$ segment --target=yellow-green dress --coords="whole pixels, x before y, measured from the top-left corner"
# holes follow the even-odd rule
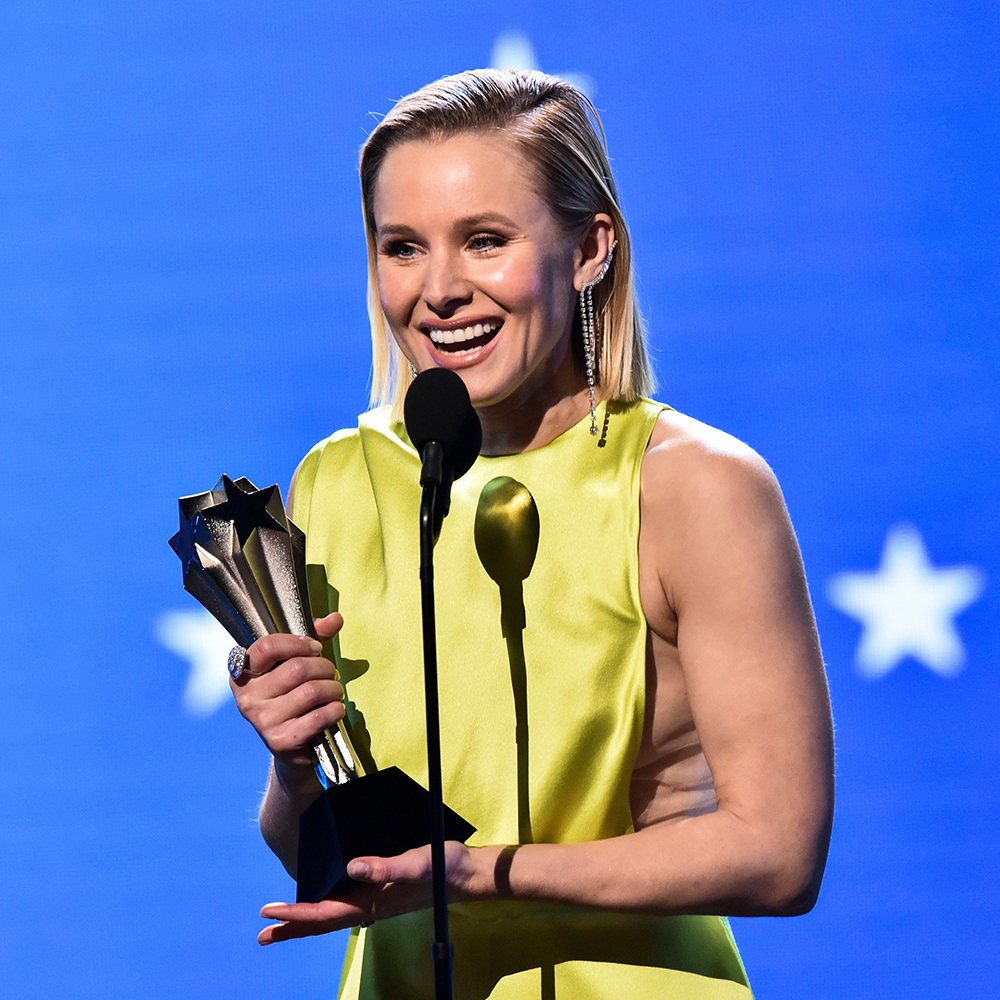
[[[589,416],[540,449],[504,457],[481,457],[453,489],[451,509],[434,552],[444,801],[478,828],[468,844],[573,843],[631,833],[629,786],[644,719],[646,625],[639,596],[638,555],[640,462],[662,404],[642,401],[598,408],[599,438],[591,436]],[[312,601],[317,615],[339,609],[346,621],[333,653],[345,683],[349,716],[357,741],[378,767],[396,765],[427,787],[418,566],[419,460],[403,429],[384,408],[362,416],[358,429],[335,434],[308,453],[297,476],[293,516],[306,532]],[[711,916],[660,917],[509,901],[450,905],[455,1000],[605,1000],[610,997],[748,1000],[751,994],[726,918]],[[424,910],[351,932],[341,985],[343,1000],[432,999],[432,913]],[[523,584],[523,618],[519,618],[517,587],[505,583],[505,627],[501,628],[501,591],[482,564],[475,539],[476,512],[486,485],[507,476],[529,490],[537,511],[537,555]]]

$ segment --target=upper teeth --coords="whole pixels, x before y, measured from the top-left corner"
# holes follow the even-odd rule
[[[444,330],[433,328],[429,330],[429,336],[434,343],[444,343],[449,344],[473,339],[492,332],[500,327],[500,323],[488,322],[480,323],[460,329]]]

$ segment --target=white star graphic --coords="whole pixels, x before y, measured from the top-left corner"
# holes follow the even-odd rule
[[[160,615],[155,624],[155,633],[161,644],[188,662],[190,667],[183,697],[184,706],[189,713],[198,716],[206,716],[215,712],[231,697],[227,664],[228,654],[235,641],[208,611],[200,610],[185,611],[169,611]]]
[[[539,70],[540,67],[530,39],[521,32],[507,32],[499,35],[494,44],[491,57],[491,67],[497,69],[505,69],[525,72]],[[575,86],[593,100],[596,93],[596,84],[592,77],[584,73],[576,71],[568,71],[553,74]]]
[[[880,568],[873,572],[844,572],[832,577],[827,588],[828,598],[839,609],[861,621],[865,627],[855,657],[861,675],[874,679],[884,676],[909,655],[943,677],[953,677],[959,673],[965,660],[965,650],[954,624],[954,617],[979,597],[986,584],[985,574],[976,566],[932,567],[918,529],[908,524],[900,524],[891,528],[887,535]]]

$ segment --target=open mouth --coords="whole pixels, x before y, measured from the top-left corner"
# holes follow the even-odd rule
[[[468,354],[481,348],[494,339],[502,327],[502,322],[490,321],[485,323],[478,323],[462,328],[448,330],[432,328],[426,331],[437,351],[454,356]]]

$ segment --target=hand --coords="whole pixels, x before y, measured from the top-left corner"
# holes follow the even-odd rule
[[[260,916],[282,922],[264,928],[258,936],[258,942],[263,945],[294,938],[323,934],[364,923],[371,922],[432,906],[431,867],[431,849],[426,845],[392,858],[367,857],[355,859],[348,864],[348,874],[357,883],[335,898],[328,898],[316,903],[270,903],[262,908]],[[450,901],[475,898],[492,882],[493,864],[487,856],[492,848],[469,849],[456,840],[445,843],[445,865]]]
[[[254,727],[275,758],[275,766],[286,765],[298,768],[311,768],[315,762],[310,744],[324,729],[333,727],[345,714],[343,703],[344,692],[333,663],[320,656],[321,644],[312,638],[283,634],[271,634],[258,639],[247,650],[245,662],[248,672],[230,683],[240,712]],[[343,625],[343,617],[335,613],[315,621],[316,634],[322,639],[333,638]]]

